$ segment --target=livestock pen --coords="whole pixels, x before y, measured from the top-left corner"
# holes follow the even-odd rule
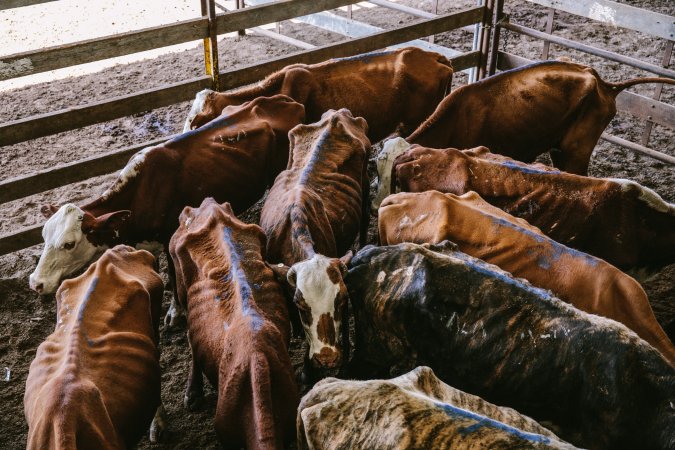
[[[475,1],[450,2],[434,0],[425,2],[377,0],[359,3],[342,0],[302,0],[227,2],[201,0],[201,17],[119,34],[8,55],[0,47],[0,80],[7,80],[177,44],[202,41],[204,47],[185,60],[193,66],[192,78],[159,77],[133,83],[135,90],[110,88],[115,72],[101,72],[90,77],[92,84],[99,83],[95,95],[72,102],[59,96],[46,110],[17,105],[31,103],[19,91],[0,92],[4,110],[0,119],[0,143],[3,168],[0,184],[0,198],[5,218],[0,228],[0,318],[3,330],[0,345],[0,378],[8,374],[0,397],[10,411],[2,420],[1,442],[6,449],[20,446],[26,435],[20,398],[29,364],[38,343],[53,327],[53,305],[27,290],[27,276],[40,249],[42,221],[38,207],[45,202],[83,201],[98,192],[137,150],[166,141],[179,132],[195,93],[205,88],[227,90],[253,83],[291,63],[316,63],[330,58],[354,55],[412,41],[422,48],[442,52],[452,60],[458,82],[468,82],[536,60],[564,56],[597,67],[602,76],[616,80],[653,75],[675,77],[671,58],[675,36],[674,8],[671,2],[654,0],[639,2],[640,9],[605,0],[588,1],[542,0],[525,1],[489,0],[475,7]],[[593,175],[630,177],[652,187],[669,201],[675,200],[675,149],[673,138],[675,123],[675,91],[670,87],[647,85],[621,95],[617,101],[620,113],[603,137],[607,142],[598,145],[591,170]],[[205,411],[185,412],[180,401],[189,350],[182,332],[164,332],[162,365],[171,430],[168,447],[213,446],[215,442],[210,420],[213,409],[213,391]],[[672,278],[675,271],[671,265],[644,284],[651,298],[663,299],[660,318],[672,322],[674,317],[670,300],[675,294]],[[260,57],[253,46],[251,56],[232,58],[237,46],[256,40],[276,51]],[[66,1],[7,0],[0,2],[0,11]],[[52,148],[73,147],[69,157],[36,164]],[[136,64],[142,74],[171,70],[171,60],[160,64]],[[626,39],[640,42],[632,50],[614,41],[613,34],[623,36],[621,28],[629,29]],[[583,25],[593,29],[595,35],[572,39]],[[255,221],[257,212],[255,208],[244,217]],[[374,242],[376,225],[371,224],[370,241]],[[39,98],[39,87],[33,87],[30,96]],[[138,126],[149,128],[152,132],[134,132]]]

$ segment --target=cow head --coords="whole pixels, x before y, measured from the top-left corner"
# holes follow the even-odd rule
[[[383,200],[390,194],[394,188],[392,185],[392,173],[394,162],[398,156],[402,154],[410,148],[410,144],[402,138],[398,137],[384,141],[383,147],[377,158],[376,164],[378,175],[378,183],[376,196],[371,205],[372,210],[376,212]]]
[[[191,109],[185,122],[183,132],[185,132],[196,129],[209,122],[219,116],[224,108],[229,105],[241,104],[241,101],[232,100],[225,94],[207,89],[205,89],[197,93],[192,105]]]
[[[294,302],[298,309],[309,347],[309,358],[314,368],[333,368],[341,365],[343,355],[342,328],[342,321],[348,304],[348,293],[343,278],[347,270],[346,265],[352,256],[350,252],[341,259],[328,257],[318,254],[311,258],[295,264],[288,270],[287,277],[288,283],[295,288]]]
[[[29,284],[32,289],[41,294],[50,294],[56,291],[62,278],[71,274],[81,268],[93,258],[99,248],[105,247],[104,243],[109,237],[116,236],[121,225],[130,215],[131,211],[119,211],[104,215],[100,217],[95,217],[73,204],[65,204],[59,208],[53,205],[43,206],[42,212],[48,219],[43,228],[42,233],[45,245],[37,266],[29,278]]]

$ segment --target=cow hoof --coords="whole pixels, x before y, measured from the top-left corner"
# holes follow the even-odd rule
[[[149,435],[149,439],[151,443],[157,443],[161,440],[165,433],[167,429],[167,425],[166,414],[162,404],[157,410],[150,427]]]
[[[196,411],[202,408],[204,400],[203,394],[195,392],[187,392],[184,397],[184,406],[187,410],[192,411]]]
[[[183,309],[179,307],[172,303],[166,315],[164,320],[164,324],[166,328],[176,328],[185,318],[185,313]]]

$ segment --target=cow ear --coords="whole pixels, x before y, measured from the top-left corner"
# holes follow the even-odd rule
[[[286,279],[289,269],[290,268],[282,263],[276,264],[268,264],[266,263],[268,267],[272,270],[277,281],[284,283]]]
[[[353,257],[353,253],[350,249],[345,255],[340,258],[341,268],[341,270],[343,274],[347,272],[347,269]]]
[[[59,208],[58,206],[51,204],[46,204],[41,207],[41,212],[45,218],[49,218],[57,212]]]
[[[296,271],[293,267],[288,270],[287,276],[287,280],[290,285],[294,288],[296,287],[296,278],[297,276]]]
[[[91,233],[95,232],[100,233],[112,232],[113,233],[120,230],[125,222],[131,217],[131,211],[127,210],[120,210],[97,217],[95,217],[90,214],[85,214],[82,225],[83,232],[87,233]]]

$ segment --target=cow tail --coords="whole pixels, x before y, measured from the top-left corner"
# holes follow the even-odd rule
[[[640,84],[651,83],[663,83],[668,84],[675,85],[675,79],[666,78],[660,77],[648,77],[644,78],[637,78],[618,83],[614,83],[604,82],[610,87],[610,91],[616,96],[622,91],[632,86]]]
[[[267,448],[271,449],[282,448],[283,444],[283,437],[279,435],[279,425],[275,419],[274,408],[274,400],[272,394],[272,387],[273,379],[268,358],[263,354],[255,352],[251,355],[250,366],[250,383],[253,411],[253,423],[249,425],[252,429],[247,434],[247,448]]]

